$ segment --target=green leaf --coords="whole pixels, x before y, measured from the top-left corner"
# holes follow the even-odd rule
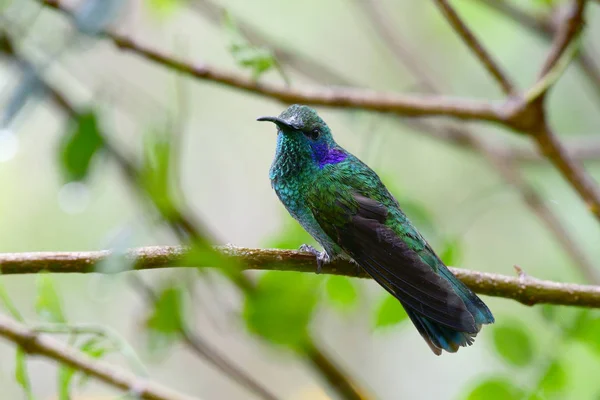
[[[546,304],[544,304],[540,306],[540,312],[543,318],[548,322],[552,322],[556,319],[557,307],[555,306],[550,305]]]
[[[390,295],[387,294],[377,309],[375,316],[375,328],[385,328],[397,325],[404,321],[408,317],[405,310],[397,299]]]
[[[71,400],[71,383],[74,376],[75,376],[76,370],[72,369],[72,368],[61,365],[58,370],[57,377],[58,375],[58,395],[60,400]]]
[[[454,266],[459,265],[461,262],[463,254],[462,245],[458,238],[452,238],[445,241],[443,249],[440,254],[441,259],[445,265]]]
[[[325,288],[328,299],[331,305],[340,310],[346,310],[355,305],[358,297],[357,288],[352,279],[342,276],[332,276],[327,279]]]
[[[102,358],[105,355],[110,352],[109,348],[105,344],[104,338],[96,336],[89,339],[80,346],[80,350],[88,355],[93,358],[98,359]],[[79,374],[80,378],[76,386],[81,387],[87,383],[89,375],[85,374]]]
[[[568,382],[568,378],[566,369],[560,361],[556,360],[549,365],[539,385],[542,391],[547,394],[558,393],[563,391],[566,387]]]
[[[53,280],[50,274],[46,273],[39,273],[36,278],[37,291],[36,312],[45,321],[57,323],[65,323],[66,319],[64,315],[60,299],[56,291]]]
[[[164,17],[169,16],[179,7],[182,2],[181,0],[148,0],[148,4],[151,10],[159,15]]]
[[[278,65],[272,53],[269,49],[252,45],[244,36],[238,27],[234,19],[229,13],[225,13],[223,22],[229,41],[229,49],[230,53],[238,65],[243,68],[251,70],[254,79],[258,79],[262,74]]]
[[[468,400],[522,400],[525,393],[519,388],[512,384],[510,380],[503,378],[490,378],[482,382],[469,393],[466,398]]]
[[[71,400],[71,389],[73,380],[76,375],[80,376],[79,384],[77,385],[82,386],[87,381],[88,375],[84,374],[79,374],[76,370],[64,365],[60,365],[58,372],[58,392],[60,400]],[[80,350],[93,358],[97,359],[103,357],[108,351],[103,342],[103,338],[95,336],[89,339],[80,346],[79,345]]]
[[[152,132],[144,135],[144,154],[142,172],[142,181],[149,196],[162,215],[167,218],[172,216],[175,208],[170,193],[171,160],[172,148],[171,137],[163,133]]]
[[[514,322],[505,322],[494,327],[493,332],[493,339],[496,350],[501,357],[508,363],[517,366],[524,366],[530,363],[534,357],[533,343],[529,333],[520,323]]]
[[[150,332],[149,341],[150,348],[154,350],[168,346],[180,336],[183,325],[183,294],[181,288],[174,286],[166,286],[160,293],[154,305],[154,309],[146,321],[146,325]]]
[[[588,345],[590,349],[594,351],[596,355],[600,356],[600,317],[590,317],[585,319],[574,333],[575,338]]]
[[[315,243],[314,239],[303,229],[301,225],[290,216],[286,214],[284,217],[283,228],[270,239],[266,241],[265,246],[270,248],[293,249],[297,249],[303,244],[308,244]]]
[[[272,343],[296,350],[301,350],[308,344],[308,328],[317,302],[316,277],[308,274],[296,273],[266,272],[261,276],[255,291],[247,295],[243,313],[248,329],[252,332]]]
[[[22,388],[28,400],[35,400],[33,393],[27,369],[26,360],[26,355],[24,351],[20,347],[16,349],[15,367],[15,378],[17,382]]]
[[[20,322],[24,322],[24,319],[19,311],[12,301],[4,285],[3,277],[0,277],[0,300],[6,309],[11,315],[15,319]]]
[[[69,134],[65,136],[62,144],[60,148],[61,162],[65,176],[67,181],[77,181],[82,180],[87,176],[93,158],[97,152],[103,148],[104,140],[99,130],[97,118],[94,112],[88,112],[79,115],[75,127]]]

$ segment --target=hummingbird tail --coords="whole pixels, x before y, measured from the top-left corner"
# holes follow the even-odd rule
[[[450,284],[455,293],[459,296],[473,317],[478,326],[486,324],[490,324],[494,322],[494,318],[491,312],[484,302],[460,280],[444,265],[440,263],[438,270],[441,276],[445,278]]]
[[[438,267],[439,274],[446,279],[450,284],[454,292],[459,296],[474,319],[477,327],[477,332],[463,332],[436,322],[411,309],[407,308],[406,309],[408,315],[422,336],[436,355],[440,355],[442,350],[450,352],[456,352],[459,348],[471,345],[474,341],[475,337],[483,324],[489,324],[494,322],[494,318],[491,312],[482,300],[463,283],[446,267],[442,263]]]
[[[438,323],[406,307],[406,312],[421,335],[425,340],[433,352],[437,355],[441,355],[442,350],[452,353],[457,352],[460,347],[464,347],[472,344],[477,333],[471,333],[461,332]]]

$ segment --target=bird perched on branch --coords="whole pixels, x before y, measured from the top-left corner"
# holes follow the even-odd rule
[[[397,201],[389,192],[374,171],[334,141],[330,129],[314,110],[307,106],[292,105],[277,117],[260,117],[258,121],[269,121],[276,124],[278,133],[275,158],[270,169],[270,177],[274,190],[291,215],[324,247],[321,252],[305,244],[300,249],[313,253],[317,259],[317,273],[324,263],[339,257],[346,257],[357,263],[378,283],[400,301],[412,321],[433,352],[439,356],[442,351],[455,352],[462,346],[471,345],[482,325],[495,322],[492,314],[484,302],[452,274],[402,211]]]

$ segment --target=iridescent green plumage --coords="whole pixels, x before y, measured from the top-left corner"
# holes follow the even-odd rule
[[[401,210],[397,202],[380,180],[376,173],[354,156],[343,149],[333,140],[329,127],[310,107],[293,105],[277,117],[264,117],[260,119],[276,123],[278,127],[278,138],[276,155],[270,172],[273,188],[290,213],[325,248],[324,252],[315,252],[320,264],[336,257],[347,257],[353,260],[402,303],[412,321],[435,353],[440,354],[442,349],[451,352],[457,351],[459,347],[471,344],[481,325],[494,322],[493,316],[483,302],[450,272]]]

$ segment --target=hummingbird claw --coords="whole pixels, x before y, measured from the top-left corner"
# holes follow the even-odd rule
[[[322,266],[330,262],[330,258],[326,251],[319,251],[310,245],[304,244],[300,246],[299,250],[307,252],[312,254],[316,257],[317,265],[316,273],[319,274],[322,272]]]

